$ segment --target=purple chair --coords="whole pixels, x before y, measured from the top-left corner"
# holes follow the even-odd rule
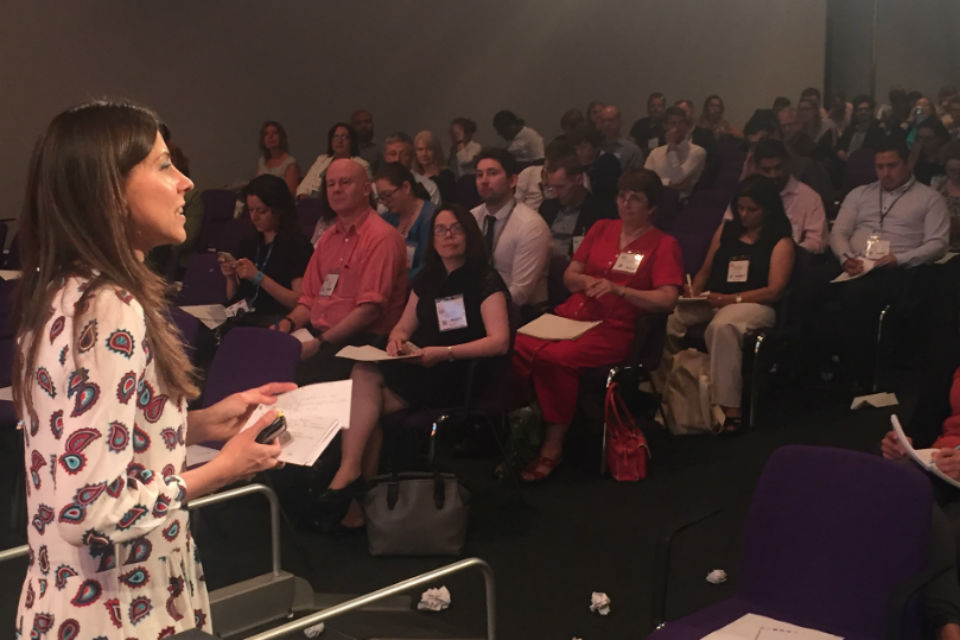
[[[202,192],[201,197],[204,209],[204,215],[200,231],[195,246],[196,251],[201,252],[212,248],[229,251],[229,248],[219,248],[216,239],[221,238],[220,244],[224,244],[221,239],[225,234],[229,235],[231,231],[224,231],[229,228],[234,221],[234,211],[237,200],[237,195],[234,191],[218,189],[210,189]]]
[[[15,234],[12,239],[9,249],[4,260],[4,269],[13,270],[19,270],[21,267],[20,250],[18,234]]]
[[[844,196],[856,187],[871,183],[877,180],[875,165],[875,152],[870,149],[861,148],[848,156],[843,172],[842,187],[842,192]]]
[[[183,286],[177,300],[177,305],[219,304],[224,302],[226,297],[226,281],[220,270],[217,254],[212,252],[195,254],[191,260],[184,275]]]
[[[170,317],[180,332],[182,337],[184,346],[188,349],[191,361],[196,365],[196,349],[198,345],[201,324],[199,320],[178,307],[172,307],[170,311]]]
[[[660,201],[655,211],[653,218],[653,224],[658,228],[664,231],[668,232],[672,229],[680,209],[680,200],[679,193],[676,189],[669,187],[664,187]]]
[[[456,181],[455,190],[455,198],[456,202],[468,209],[478,206],[481,202],[476,185],[476,178],[475,174],[465,174]]]
[[[931,483],[916,467],[894,463],[873,455],[840,449],[793,445],[780,448],[769,458],[757,486],[744,528],[737,594],[687,617],[669,622],[649,637],[653,640],[700,638],[750,612],[853,639],[922,637],[922,621],[917,608],[917,593],[928,581],[950,567],[927,568],[933,503]],[[655,625],[664,619],[671,536],[705,518],[700,518],[677,526],[661,540],[658,550],[654,602]]]
[[[312,238],[313,233],[317,222],[322,216],[324,212],[324,206],[321,200],[317,198],[304,198],[297,203],[297,213],[298,223],[302,234],[308,239]]]
[[[271,382],[293,382],[300,359],[301,343],[288,334],[259,327],[237,327],[227,333],[213,359],[204,385],[202,403],[206,408],[231,394]]]

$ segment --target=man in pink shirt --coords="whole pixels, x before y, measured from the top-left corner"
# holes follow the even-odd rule
[[[789,173],[786,167],[788,155],[784,143],[774,139],[764,139],[756,143],[748,156],[744,169],[744,177],[751,174],[760,174],[772,179],[777,183],[785,211],[792,227],[792,236],[797,245],[814,254],[822,254],[827,245],[826,226],[826,217],[822,201],[818,193]],[[725,221],[733,218],[732,213],[728,208],[724,216]]]
[[[400,234],[374,211],[370,204],[371,185],[363,167],[351,159],[338,159],[329,166],[325,177],[328,200],[338,219],[320,238],[302,280],[302,293],[297,306],[277,323],[277,329],[290,333],[304,326],[316,337],[303,345],[302,362],[298,375],[300,384],[348,378],[352,361],[335,359],[335,354],[344,344],[363,344],[388,333],[400,317],[407,296],[406,253],[404,242]]]

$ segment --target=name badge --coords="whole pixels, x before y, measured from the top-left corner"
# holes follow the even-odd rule
[[[618,257],[612,269],[613,271],[628,274],[635,274],[637,271],[643,259],[643,254],[623,252],[621,252]]]
[[[750,263],[749,259],[733,259],[728,264],[727,282],[732,283],[741,283],[747,281]]]
[[[872,234],[867,240],[865,252],[865,257],[871,260],[878,260],[884,257],[890,253],[890,241],[881,238],[880,234]]]
[[[584,239],[584,235],[572,236],[572,252],[575,254],[578,250]]]
[[[230,318],[238,315],[242,312],[249,312],[250,308],[246,300],[242,300],[232,305],[228,306],[224,309],[226,317]]]
[[[331,296],[339,279],[339,273],[329,273],[325,278],[321,287],[319,294],[321,296],[327,297]]]
[[[463,295],[458,295],[442,298],[436,300],[436,309],[439,327],[440,332],[444,332],[468,327]]]
[[[415,254],[417,249],[417,245],[406,244],[407,266],[408,269],[412,268],[413,263]]]
[[[660,146],[659,142],[659,138],[655,137],[648,139],[648,150],[652,150]]]

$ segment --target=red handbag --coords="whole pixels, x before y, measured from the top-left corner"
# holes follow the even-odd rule
[[[617,481],[630,482],[644,479],[647,474],[647,464],[650,453],[645,436],[628,409],[619,391],[618,383],[614,382],[608,386],[605,401],[606,462],[611,474]]]

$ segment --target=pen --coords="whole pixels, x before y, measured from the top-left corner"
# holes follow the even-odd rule
[[[690,275],[688,272],[686,275],[685,273],[686,282],[688,289],[688,290],[692,295],[693,291],[692,284],[692,280]]]

